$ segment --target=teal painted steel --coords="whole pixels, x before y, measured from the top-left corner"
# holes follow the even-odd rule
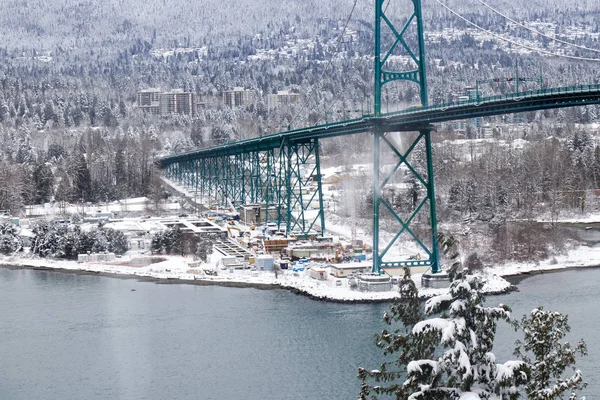
[[[429,198],[430,206],[430,216],[431,236],[432,244],[431,246],[432,254],[430,258],[431,262],[431,269],[433,274],[441,272],[441,267],[439,264],[439,249],[437,243],[438,238],[437,225],[436,202],[435,195],[434,174],[431,139],[431,130],[421,132],[425,135],[426,145],[426,150],[428,182],[427,189],[427,197]]]
[[[374,138],[373,147],[374,160],[373,179],[373,259],[372,272],[379,274],[381,271],[381,259],[379,249],[379,209],[381,193],[380,192],[380,146],[383,135],[383,132],[375,129],[373,133]]]
[[[419,125],[413,126],[411,130],[418,130],[422,132],[405,154],[400,154],[394,145],[385,137],[385,132],[391,131],[385,127],[385,123],[379,124],[373,128],[374,138],[374,178],[373,201],[373,272],[381,273],[382,265],[389,266],[395,264],[382,261],[393,244],[397,241],[403,232],[408,232],[424,250],[427,254],[434,273],[438,272],[438,255],[435,235],[437,224],[435,209],[435,198],[433,194],[433,166],[431,156],[426,159],[427,169],[430,174],[427,183],[415,170],[407,160],[408,156],[424,135],[423,128],[429,127],[429,122],[423,122]],[[385,0],[375,0],[375,44],[374,71],[375,75],[374,92],[374,103],[375,117],[381,116],[381,104],[382,86],[389,82],[401,80],[410,81],[419,85],[422,108],[426,108],[428,103],[423,24],[420,0],[412,0],[413,6],[413,12],[400,31],[396,29],[382,8]],[[427,194],[425,198],[407,221],[402,220],[396,211],[380,196],[385,187],[401,165],[405,165],[427,188]],[[400,224],[400,229],[381,253],[379,246],[379,230],[380,208],[382,204]],[[425,202],[430,203],[430,222],[431,230],[434,234],[430,246],[425,245],[421,239],[410,228],[410,224]],[[385,64],[399,44],[403,47],[418,68],[406,71],[384,71]],[[379,183],[380,167],[380,146],[382,141],[387,144],[400,159],[393,172],[384,179],[383,183]],[[391,30],[395,38],[394,42],[381,59],[381,20]],[[417,51],[410,47],[404,36],[410,26],[416,22],[417,32]],[[430,141],[426,139],[426,154],[431,155]]]
[[[316,162],[317,184],[317,188],[319,200],[319,213],[318,217],[320,218],[321,232],[321,236],[324,236],[326,228],[325,225],[325,217],[323,201],[322,181],[322,177],[320,165],[320,148],[318,139],[315,139],[315,156]]]
[[[288,226],[287,211],[289,208],[288,199],[290,199],[288,192],[289,172],[291,167],[291,163],[288,163],[288,147],[283,144],[279,150],[279,162],[278,185],[279,204],[278,211],[278,229],[281,230],[282,223],[285,227],[284,231],[287,231]]]
[[[426,77],[426,66],[425,51],[424,36],[423,21],[422,17],[421,0],[413,0],[415,15],[417,22],[418,37],[419,43],[419,58],[417,64],[418,64],[420,83],[419,81],[420,91],[421,103],[423,107],[429,106],[428,105],[427,78]]]
[[[412,0],[413,6],[413,11],[400,31],[396,29],[394,25],[388,17],[383,7],[385,0],[375,0],[375,19],[374,72],[374,112],[375,116],[381,115],[381,106],[382,86],[389,82],[401,80],[410,81],[419,85],[420,89],[421,105],[428,106],[426,71],[425,58],[425,52],[421,6],[421,0]],[[404,71],[391,71],[385,69],[385,65],[391,55],[392,56],[400,44],[402,47],[416,65],[416,69]],[[394,42],[384,54],[382,59],[381,46],[381,34],[382,20],[386,27],[390,29],[394,37]],[[417,51],[410,46],[404,36],[409,28],[416,21],[417,36],[418,40],[417,47]]]
[[[370,115],[352,120],[288,131],[276,134],[165,157],[157,160],[169,178],[195,188],[199,187],[202,200],[207,203],[227,206],[224,192],[241,201],[248,196],[248,190],[258,201],[264,201],[267,209],[275,208],[277,225],[280,231],[284,225],[288,233],[292,226],[302,226],[304,231],[316,221],[293,221],[291,188],[293,184],[291,171],[293,164],[298,162],[291,148],[307,143],[314,143],[323,138],[374,131],[375,170],[374,183],[374,209],[373,222],[374,232],[379,232],[379,208],[382,203],[376,199],[380,194],[379,184],[375,185],[379,178],[379,146],[386,132],[401,131],[430,131],[430,124],[447,121],[546,109],[596,104],[600,104],[600,85],[585,85],[571,87],[543,89],[483,98],[478,97],[465,102],[441,104],[375,116]],[[438,271],[435,237],[429,254],[430,260],[383,261],[380,251],[378,235],[374,235],[374,271],[378,272],[383,268],[393,268],[405,265],[430,265],[434,272]],[[436,229],[433,179],[422,182],[427,188],[430,205],[430,215],[432,235]],[[427,167],[429,176],[433,177],[430,149],[430,139],[426,139],[428,143]],[[260,163],[260,154],[268,154],[267,171]],[[324,226],[321,188],[319,191],[320,212],[318,216]],[[241,183],[245,188],[247,180],[254,181],[254,187],[250,186],[247,190],[236,188]],[[258,158],[258,165],[250,166],[251,153]],[[257,178],[256,168],[260,170],[261,178]],[[319,169],[317,176],[320,182],[321,173]],[[412,219],[405,221],[408,226]],[[264,176],[269,177],[266,184]],[[423,202],[418,208],[425,207]],[[412,172],[412,166],[406,166]]]
[[[320,176],[320,160],[318,138],[307,142],[297,143],[288,146],[288,179],[287,194],[288,198],[287,217],[287,232],[306,235],[314,231],[318,220],[321,225],[321,235],[323,235],[325,226],[322,193],[322,182]],[[308,216],[314,208],[315,200],[318,204],[316,216]],[[314,165],[311,163],[314,159]]]
[[[437,219],[436,221],[433,165],[431,155],[430,130],[423,130],[413,141],[407,150],[402,154],[385,133],[375,133],[374,179],[373,198],[374,203],[373,272],[380,273],[382,268],[393,268],[402,267],[412,260],[401,260],[387,261],[383,259],[404,232],[408,233],[428,257],[424,260],[420,260],[420,265],[426,265],[431,267],[434,274],[440,272],[438,260],[437,237]],[[402,218],[391,204],[380,195],[403,165],[420,184],[426,188],[426,195],[418,204],[414,204],[414,208],[406,220]],[[380,240],[378,232],[381,206],[388,212],[399,225],[400,229],[381,251]],[[399,159],[392,171],[385,175],[380,183],[379,160],[381,142],[385,144]],[[415,219],[425,205],[429,205],[429,222],[431,230],[428,240],[418,235],[411,227]],[[407,159],[420,143],[425,148],[426,156],[425,162],[428,176],[423,176]]]
[[[278,148],[265,149],[259,146],[252,146],[249,152],[218,152],[209,156],[194,158],[188,155],[180,160],[171,160],[163,165],[169,178],[181,183],[196,194],[199,190],[202,201],[214,205],[228,208],[232,204],[237,207],[248,202],[265,205],[266,222],[276,218],[280,231],[284,223],[286,232],[306,235],[320,225],[323,234],[325,225],[320,164],[320,149],[318,139],[289,142],[283,140]],[[316,216],[308,216],[316,209]],[[275,218],[271,208],[277,211]]]
[[[316,138],[320,139],[339,136],[371,132],[375,126],[380,126],[383,131],[418,131],[426,124],[432,124],[449,121],[548,109],[600,104],[600,85],[581,85],[577,86],[536,90],[471,100],[464,102],[455,102],[433,105],[425,107],[378,115],[367,115],[360,118],[323,125],[287,131],[271,135],[215,146],[163,157],[156,160],[161,168],[190,159],[211,158],[226,155],[278,149],[288,143]]]
[[[374,65],[374,114],[378,116],[381,112],[381,89],[382,85],[381,78],[382,73],[381,52],[381,21],[383,12],[382,8],[384,0],[375,0],[375,30]]]

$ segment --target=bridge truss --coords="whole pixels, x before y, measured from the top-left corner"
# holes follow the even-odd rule
[[[265,223],[275,223],[279,230],[303,236],[317,233],[316,228],[323,234],[325,223],[320,162],[319,139],[313,138],[294,141],[282,137],[263,143],[258,143],[245,146],[225,146],[219,150],[197,154],[191,154],[172,160],[162,160],[162,165],[168,178],[178,181],[198,194],[198,199],[206,204],[225,207],[249,204],[265,205]]]

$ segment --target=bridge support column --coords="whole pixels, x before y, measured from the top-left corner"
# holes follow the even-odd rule
[[[214,205],[219,205],[219,201],[218,196],[219,196],[219,192],[218,188],[220,184],[219,167],[219,162],[220,158],[216,157],[212,157],[210,160],[210,181],[209,198],[210,200],[214,199]]]
[[[317,186],[319,205],[319,213],[318,217],[320,218],[321,232],[322,238],[325,234],[325,218],[323,202],[322,181],[322,177],[320,165],[320,148],[318,139],[315,139],[315,156],[316,168],[315,166],[317,177]]]
[[[373,134],[374,138],[373,150],[374,154],[373,177],[373,254],[373,263],[372,272],[377,274],[381,273],[381,259],[379,251],[379,206],[381,193],[380,192],[380,145],[383,134],[380,130],[375,130]]]
[[[194,184],[194,161],[190,160],[186,162],[185,175],[186,188],[193,188]]]
[[[433,178],[434,174],[431,154],[430,125],[415,126],[419,132],[418,137],[411,143],[403,143],[408,135],[398,139],[401,143],[396,145],[390,139],[383,126],[375,128],[374,135],[373,233],[373,272],[380,273],[382,268],[394,268],[407,266],[431,266],[433,274],[439,272],[437,242],[437,226]],[[415,83],[419,86],[421,105],[426,107],[428,102],[423,24],[421,5],[421,0],[411,0],[413,4],[412,12],[400,27],[395,27],[391,15],[386,15],[387,5],[384,7],[385,0],[375,0],[374,71],[374,114],[380,116],[381,108],[382,87],[386,84],[395,81],[406,81]],[[420,253],[413,255],[412,259],[400,261],[384,261],[385,255],[389,260],[391,247],[405,232],[426,253],[428,261],[413,259],[418,258]],[[391,216],[386,222],[399,225],[398,231],[384,249],[380,250],[380,210],[385,212]],[[380,147],[382,142],[387,145],[385,150],[390,150],[400,159],[392,171],[380,182]],[[422,238],[423,233],[415,230],[416,217],[428,201],[430,210],[428,219],[431,238],[430,245],[425,244]],[[409,181],[401,181],[390,187],[389,193],[382,192],[401,166],[413,175]],[[417,145],[426,148],[414,157],[422,161],[424,152],[424,168],[414,167],[407,159]],[[406,64],[403,69],[398,70],[389,61],[392,55],[408,56],[412,62]],[[398,200],[397,192],[406,191],[409,185],[412,199]],[[394,208],[404,208],[408,215],[400,217]],[[419,203],[419,187],[425,188],[426,194]],[[410,146],[403,155],[398,147]],[[382,28],[392,34],[382,38]],[[401,254],[392,257],[402,258]],[[386,43],[381,42],[386,37]]]
[[[389,133],[378,130],[374,132],[373,210],[373,273],[380,273],[384,268],[421,267],[431,267],[433,273],[440,272],[438,260],[437,237],[437,225],[435,204],[434,181],[430,134],[431,130],[427,128],[420,131],[412,142],[405,140],[410,136],[404,133],[400,139],[391,137]],[[383,169],[381,163],[382,145],[399,159],[390,171],[382,174]],[[410,255],[392,251],[394,244],[399,243],[404,233],[403,243],[415,246],[419,250]],[[381,237],[380,224],[383,211],[387,216],[387,233],[395,235],[384,246],[380,242]],[[429,209],[428,215],[421,212],[428,203]],[[403,147],[407,149],[402,153],[399,147]],[[396,174],[402,168],[403,174]]]
[[[429,198],[430,210],[431,242],[432,243],[430,259],[431,263],[431,270],[433,274],[441,272],[441,269],[439,263],[439,253],[437,237],[437,221],[436,206],[434,184],[434,173],[432,153],[431,134],[431,130],[425,130],[420,133],[425,137],[426,148],[427,168],[428,181],[427,179],[427,197]]]
[[[287,171],[286,175],[287,209],[287,232],[307,235],[315,228],[318,220],[321,226],[321,236],[323,236],[325,227],[322,193],[322,181],[320,171],[320,160],[318,139],[314,138],[300,143],[292,143],[287,146]]]
[[[198,174],[199,172],[200,190],[200,194],[201,202],[204,204],[208,204],[205,200],[205,198],[207,191],[208,184],[209,174],[206,167],[206,158],[202,158],[200,161]]]
[[[261,169],[260,160],[261,154],[257,151],[249,154],[250,159],[248,163],[249,172],[250,180],[250,184],[249,199],[250,203],[258,203],[260,198],[261,186]]]
[[[287,212],[283,212],[289,207],[288,200],[289,199],[288,192],[288,172],[291,168],[288,164],[288,144],[287,140],[282,140],[277,153],[277,164],[279,167],[276,172],[275,180],[274,192],[276,196],[277,212],[277,220],[278,230],[289,232],[287,222]]]
[[[265,225],[276,220],[279,222],[277,216],[273,216],[271,208],[278,206],[279,202],[280,192],[278,193],[278,187],[276,166],[277,162],[274,149],[264,152],[264,161],[261,159],[261,173],[262,185],[259,199],[265,202]]]

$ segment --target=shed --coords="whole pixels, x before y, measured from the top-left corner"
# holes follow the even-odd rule
[[[255,258],[255,265],[258,270],[268,271],[272,269],[274,263],[274,259],[272,256],[266,255],[260,255]]]
[[[325,268],[319,267],[312,267],[309,271],[310,277],[319,280],[326,280],[327,278],[327,272]]]
[[[338,278],[345,278],[354,273],[355,274],[365,273],[370,271],[371,267],[365,264],[351,263],[343,263],[339,264],[334,264],[330,266],[330,274]]]

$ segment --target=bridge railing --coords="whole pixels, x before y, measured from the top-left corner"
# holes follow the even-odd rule
[[[482,105],[488,103],[506,100],[521,100],[527,98],[533,98],[550,94],[552,95],[561,94],[583,93],[596,92],[600,91],[600,84],[594,84],[590,85],[579,85],[555,88],[541,89],[485,97],[473,98],[467,100],[436,104],[424,107],[417,107],[390,113],[382,114],[381,117],[386,117],[402,115],[408,115],[431,110],[444,110],[453,107],[458,107],[466,105]],[[365,115],[365,117],[374,117],[371,115]]]
[[[417,107],[395,112],[378,115],[366,114],[360,117],[348,120],[333,122],[315,126],[289,130],[244,140],[227,142],[220,145],[199,149],[171,156],[163,157],[163,160],[180,160],[188,156],[196,156],[200,153],[216,152],[228,149],[232,146],[241,146],[249,148],[253,146],[260,146],[265,143],[270,143],[265,146],[272,148],[279,147],[278,143],[284,138],[294,139],[295,134],[309,134],[314,131],[321,132],[343,128],[347,126],[356,126],[362,123],[367,125],[378,119],[385,119],[397,116],[418,114],[430,111],[444,111],[468,105],[480,106],[492,103],[511,100],[518,101],[549,95],[597,92],[600,94],[600,83],[590,85],[578,85],[565,87],[542,89],[484,97],[473,98],[468,100],[437,104],[424,107]]]

